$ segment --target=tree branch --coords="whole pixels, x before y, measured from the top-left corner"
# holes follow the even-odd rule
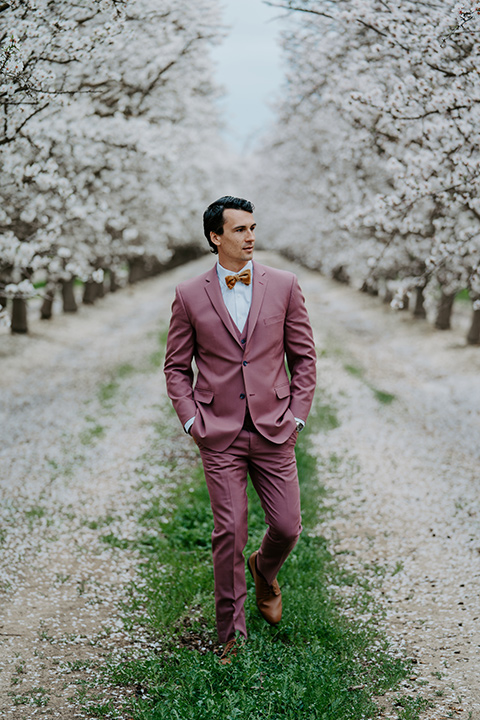
[[[286,5],[279,3],[272,2],[269,0],[264,0],[264,3],[269,6],[292,11],[301,12],[312,14],[334,20],[335,17],[327,13],[321,12],[317,10],[310,9],[298,7],[290,5]]]
[[[42,111],[47,107],[49,103],[47,103],[42,106],[40,106],[32,113],[16,128],[14,137],[7,137],[7,135],[3,138],[0,139],[0,146],[5,145],[15,140],[15,138],[20,132],[30,119]]]
[[[432,110],[416,116],[403,116],[392,113],[392,117],[399,120],[417,120],[426,118],[426,117],[444,112],[450,113],[456,110],[468,109],[472,106],[468,105],[459,105],[448,108],[445,110]],[[480,102],[480,100],[475,100],[474,103]]]

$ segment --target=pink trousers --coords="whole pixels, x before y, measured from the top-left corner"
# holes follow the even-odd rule
[[[199,445],[214,518],[214,529],[212,535],[212,543],[215,589],[216,622],[220,642],[226,642],[235,636],[237,631],[247,637],[244,607],[246,595],[245,560],[242,554],[248,539],[247,516],[247,472],[260,499],[268,527],[261,544],[257,558],[257,570],[271,583],[296,543],[301,531],[300,499],[298,478],[294,451],[296,430],[285,444],[278,445],[267,440],[257,433],[243,428],[238,437],[226,451],[220,453]]]

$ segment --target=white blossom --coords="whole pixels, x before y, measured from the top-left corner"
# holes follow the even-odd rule
[[[298,0],[281,4],[291,10],[284,39],[288,81],[279,106],[276,130],[267,137],[258,167],[259,190],[271,198],[271,212],[263,221],[271,230],[268,243],[298,257],[309,266],[349,279],[355,285],[377,289],[386,282],[418,278],[417,288],[430,283],[452,293],[464,287],[473,290],[480,256],[480,77],[478,73],[480,16],[474,1],[462,3],[462,14],[456,1],[384,3],[377,0]],[[292,238],[292,221],[299,232]],[[400,292],[393,305],[400,306]]]
[[[76,276],[87,280],[95,272],[111,268],[121,275],[132,256],[155,257],[161,262],[170,259],[175,247],[202,241],[198,228],[198,217],[212,196],[215,176],[221,176],[222,150],[216,118],[212,120],[211,105],[217,95],[208,48],[220,35],[217,0],[201,0],[193,5],[185,0],[115,0],[87,0],[83,3],[11,0],[0,16],[7,30],[2,34],[0,87],[13,87],[14,103],[6,90],[0,90],[0,101],[5,120],[0,126],[2,181],[0,192],[0,290],[41,270],[54,282]]]

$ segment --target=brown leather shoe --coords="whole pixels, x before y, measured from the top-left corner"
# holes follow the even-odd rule
[[[226,665],[231,664],[233,658],[237,656],[239,651],[244,646],[244,640],[235,638],[233,638],[226,643],[219,661],[222,665]]]
[[[247,564],[255,583],[256,599],[257,606],[261,614],[268,623],[272,625],[276,625],[280,622],[282,614],[282,601],[280,588],[275,578],[271,586],[256,569],[256,557],[259,551],[255,551],[249,558]]]

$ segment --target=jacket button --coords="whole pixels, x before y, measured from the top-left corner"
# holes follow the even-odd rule
[[[247,361],[243,361],[243,365],[246,366],[248,365],[248,362]]]
[[[246,395],[243,393],[241,393],[239,397],[241,398],[239,399],[243,399],[241,400],[245,399]]]

